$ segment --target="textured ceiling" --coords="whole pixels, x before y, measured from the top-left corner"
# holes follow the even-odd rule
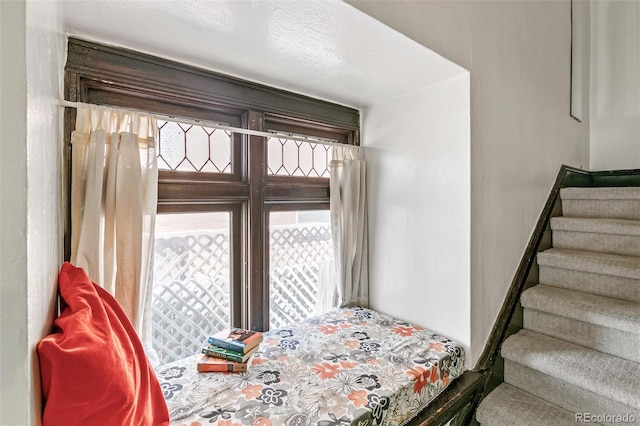
[[[108,1],[104,0],[81,1],[61,0],[64,23],[68,34],[91,40],[129,48],[339,103],[360,108],[390,99],[462,73],[463,69],[347,4],[337,0],[129,0]]]

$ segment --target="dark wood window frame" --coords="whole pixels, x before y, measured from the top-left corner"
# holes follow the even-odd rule
[[[262,131],[275,131],[330,139],[347,144],[359,145],[359,112],[355,109],[254,83],[122,48],[98,44],[69,37],[67,63],[65,69],[65,100],[141,110],[172,117],[223,123],[230,126]],[[160,171],[158,212],[217,211],[231,211],[232,253],[232,321],[234,325],[263,330],[269,325],[268,250],[269,211],[276,210],[328,209],[329,187],[327,178],[271,176],[267,174],[267,145],[264,137],[234,134],[232,152],[233,174]],[[70,136],[75,124],[75,110],[67,107],[64,124],[67,172],[64,186],[69,189],[71,151]],[[65,233],[65,257],[70,259],[70,214],[67,214]],[[66,209],[69,213],[70,191],[66,190]]]

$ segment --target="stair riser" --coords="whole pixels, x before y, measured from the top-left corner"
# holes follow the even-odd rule
[[[640,236],[619,235],[592,233],[554,230],[552,234],[553,246],[557,248],[579,250],[621,255],[630,256],[640,256]]]
[[[539,279],[540,283],[575,291],[606,297],[638,303],[640,303],[640,280],[631,278],[617,276],[597,274],[595,273],[544,266],[540,266],[539,271]]]
[[[605,353],[635,362],[640,362],[640,334],[636,334],[609,328],[548,313],[530,309],[524,309],[524,328]]]
[[[501,348],[502,357],[572,384],[580,388],[592,390],[605,397],[640,410],[640,393],[638,393],[638,383],[640,383],[640,369],[638,363],[592,350],[581,346],[525,329],[523,329],[505,340]]]
[[[640,220],[640,200],[563,200],[562,203],[563,216],[570,217],[603,218]]]
[[[633,416],[640,420],[640,411],[610,399],[605,398],[589,390],[584,389],[516,363],[505,359],[504,369],[505,382],[522,389],[542,399],[557,405],[566,410],[576,413],[607,414],[611,415],[616,414]]]
[[[570,270],[574,270],[588,272],[598,274],[625,277],[640,280],[640,257],[615,255],[595,252],[557,249],[552,247],[551,249],[538,253],[537,260],[538,265]]]
[[[484,426],[546,426],[575,425],[575,414],[547,402],[511,385],[503,383],[490,393],[480,404],[476,412],[476,420]]]
[[[553,286],[611,298],[640,303],[640,279],[636,279],[611,275],[606,275],[574,270],[545,266],[539,266],[539,282],[542,284],[554,285]]]
[[[640,304],[577,292],[545,285],[538,285],[526,290],[521,297],[521,304],[526,309],[536,310],[601,326],[636,334],[640,333]]]

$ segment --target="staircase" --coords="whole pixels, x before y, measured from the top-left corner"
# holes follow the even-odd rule
[[[483,400],[476,411],[476,420],[483,425],[554,426],[584,424],[640,424],[640,187],[620,187],[616,188],[563,188],[560,193],[563,215],[551,218],[552,248],[538,253],[539,283],[523,292],[520,299],[523,310],[523,328],[503,341],[501,352],[504,362],[504,381]]]

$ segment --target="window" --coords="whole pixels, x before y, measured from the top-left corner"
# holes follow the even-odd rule
[[[201,125],[160,120],[157,148],[160,184],[154,262],[153,333],[154,347],[163,363],[198,351],[207,337],[231,324],[250,324],[251,328],[265,329],[269,326],[281,326],[316,314],[316,291],[319,269],[331,256],[331,237],[329,223],[328,187],[330,146],[284,136],[271,138],[252,138]]]
[[[297,322],[311,315],[316,314],[318,278],[324,263],[330,261],[332,257],[331,233],[328,210],[284,210],[269,212],[269,312],[270,328],[276,328]]]
[[[320,270],[331,254],[331,239],[329,223],[329,162],[332,146],[320,142],[328,140],[357,145],[359,119],[358,110],[235,79],[131,51],[100,45],[70,38],[65,80],[65,97],[69,100],[145,110],[167,118],[160,121],[157,149],[159,171],[158,192],[159,197],[154,260],[154,343],[163,363],[198,351],[205,337],[228,324],[262,330],[298,320],[315,313],[315,288]],[[70,109],[64,121],[69,136],[75,120]],[[243,128],[255,133],[233,132],[229,128]]]
[[[231,275],[230,227],[231,215],[227,212],[186,212],[178,214],[172,213],[159,214],[156,219],[152,311],[153,329],[153,345],[161,361],[180,359],[197,352],[202,343],[210,335],[218,331],[225,325],[230,323],[231,313],[230,303]]]

